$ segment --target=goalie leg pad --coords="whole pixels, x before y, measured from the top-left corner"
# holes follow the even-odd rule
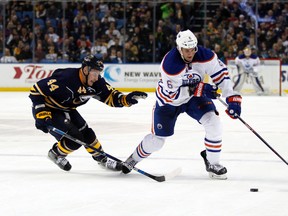
[[[264,92],[264,88],[262,86],[260,81],[258,77],[254,77],[253,79],[252,77],[252,83],[254,87],[256,90],[256,92]]]
[[[247,74],[245,73],[240,74],[236,75],[238,76],[236,81],[233,87],[233,90],[237,92],[240,92],[246,79],[247,79]]]

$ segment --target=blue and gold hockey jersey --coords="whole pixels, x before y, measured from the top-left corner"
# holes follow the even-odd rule
[[[64,69],[59,69],[55,70],[51,76],[47,78],[41,80],[34,84],[30,91],[30,95],[29,96],[33,102],[33,106],[36,106],[40,104],[44,104],[50,108],[58,109],[67,111],[75,109],[80,106],[86,103],[90,98],[94,98],[112,107],[123,107],[123,105],[118,98],[123,94],[117,90],[107,83],[103,77],[99,76],[99,79],[90,87],[86,86],[81,76],[81,68],[66,68]]]

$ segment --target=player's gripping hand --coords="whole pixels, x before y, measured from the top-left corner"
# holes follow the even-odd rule
[[[51,112],[48,108],[45,107],[41,108],[35,109],[35,125],[37,129],[41,130],[45,133],[48,133],[48,126],[52,126],[52,117]]]
[[[228,106],[226,110],[226,112],[231,118],[236,119],[241,115],[241,107],[242,97],[239,95],[234,95],[227,97],[226,100]]]
[[[123,95],[121,98],[121,102],[123,106],[127,106],[128,107],[132,105],[137,104],[139,99],[143,99],[147,98],[147,93],[139,91],[134,91],[132,92],[127,95]]]
[[[190,95],[192,95],[196,97],[207,97],[212,99],[216,99],[219,95],[220,96],[217,92],[218,88],[216,85],[211,85],[207,83],[201,82],[197,85],[197,86],[193,88],[194,87],[189,87],[189,88]]]

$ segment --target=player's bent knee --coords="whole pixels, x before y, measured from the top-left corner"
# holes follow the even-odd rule
[[[68,149],[74,151],[80,148],[81,146],[81,145],[75,142],[70,140],[71,139],[64,138],[60,141],[60,145],[66,149]]]
[[[152,154],[152,152],[160,150],[163,146],[165,142],[165,137],[163,137],[157,136],[153,134],[149,134],[145,136],[142,143],[143,147],[147,152],[151,152]]]
[[[86,127],[82,132],[84,138],[84,142],[88,144],[89,145],[95,142],[96,138],[95,132],[90,128],[88,127]]]
[[[219,116],[216,115],[215,112],[209,112],[205,114],[204,114],[202,118],[201,117],[200,122],[203,126],[205,129],[206,133],[205,137],[209,139],[209,138],[213,140],[214,139],[221,139],[222,135],[222,124],[220,120]]]

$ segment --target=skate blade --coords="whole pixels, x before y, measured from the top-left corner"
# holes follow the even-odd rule
[[[209,176],[211,179],[220,180],[227,180],[227,178],[226,174],[220,175],[214,174],[216,173],[209,172]]]

